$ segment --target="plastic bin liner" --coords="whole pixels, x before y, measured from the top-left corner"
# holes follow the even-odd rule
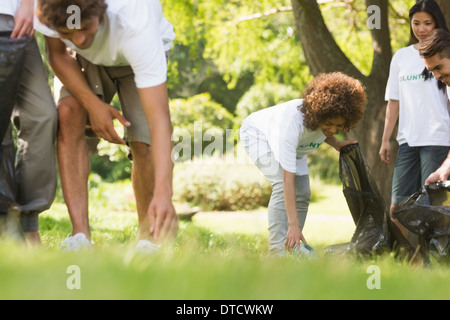
[[[391,249],[394,242],[398,237],[403,244],[405,241],[396,227],[391,223],[388,211],[371,172],[366,159],[360,148],[359,144],[346,145],[341,149],[339,161],[339,172],[340,178],[343,184],[343,192],[356,227],[350,243],[330,246],[325,249],[325,253],[338,254],[343,254],[350,252],[365,256]]]
[[[359,143],[342,148],[339,161],[340,169],[340,178],[343,184],[343,192],[352,216],[356,226],[356,229],[351,241],[357,252],[365,254],[378,251],[391,245],[391,241],[388,228],[389,214],[384,203],[384,201],[379,192],[375,181],[369,168],[365,157],[360,148]]]
[[[393,214],[409,231],[419,236],[420,252],[423,259],[427,261],[430,254],[435,257],[437,261],[450,261],[450,181],[443,181],[423,187],[417,192],[412,195],[406,200],[400,204]]]
[[[10,205],[15,202],[16,190],[14,171],[14,162],[15,154],[14,145],[9,128],[10,124],[10,119],[19,87],[25,56],[25,48],[31,39],[27,37],[19,39],[10,39],[10,32],[0,32],[0,212],[7,212]]]
[[[10,124],[10,119],[19,87],[25,56],[24,54],[26,45],[30,42],[30,38],[26,37],[18,39],[10,39],[10,32],[0,32],[0,142],[2,142]],[[1,145],[0,147],[0,162],[2,158]]]

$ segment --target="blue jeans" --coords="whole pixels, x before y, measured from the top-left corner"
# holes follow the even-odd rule
[[[398,154],[394,170],[392,185],[392,196],[391,200],[392,204],[399,204],[411,195],[419,190],[423,186],[426,179],[430,174],[439,168],[448,155],[449,147],[445,146],[433,146],[411,147],[406,143],[399,146]]]

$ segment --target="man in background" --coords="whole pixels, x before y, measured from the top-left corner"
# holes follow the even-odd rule
[[[450,90],[448,86],[450,85],[450,33],[442,29],[434,29],[425,43],[421,47],[419,51],[425,62],[426,68],[433,73],[433,76],[447,85],[447,93],[450,99]],[[427,185],[439,181],[447,180],[450,174],[450,149],[448,156],[441,166],[426,179],[425,184]],[[450,103],[449,105],[449,113],[450,111]]]

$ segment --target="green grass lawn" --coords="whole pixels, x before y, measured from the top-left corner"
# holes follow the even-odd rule
[[[277,300],[318,299],[450,299],[450,274],[448,265],[415,266],[395,259],[390,255],[380,256],[364,261],[350,257],[331,257],[323,255],[323,248],[328,245],[350,241],[354,226],[339,186],[322,186],[323,197],[311,205],[304,232],[307,240],[319,252],[316,259],[306,259],[293,256],[271,257],[267,251],[267,219],[265,208],[248,212],[200,212],[189,222],[180,221],[180,229],[176,242],[153,255],[137,254],[134,250],[137,224],[130,183],[105,184],[91,192],[91,224],[94,249],[86,252],[69,253],[58,250],[60,243],[72,231],[64,203],[56,202],[52,208],[39,218],[43,247],[28,248],[21,244],[4,242],[0,246],[0,299],[98,299],[231,300],[264,299]],[[374,281],[379,285],[379,289],[371,287]],[[80,288],[72,288],[79,283]],[[374,265],[377,271],[371,271]]]

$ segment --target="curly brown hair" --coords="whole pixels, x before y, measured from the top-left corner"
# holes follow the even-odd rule
[[[68,20],[72,14],[68,8],[72,5],[77,5],[80,9],[81,21],[85,22],[90,20],[94,17],[98,17],[102,18],[107,9],[107,5],[104,0],[38,0],[37,10],[36,14],[39,20],[48,27],[56,29],[62,28],[66,28]]]
[[[351,77],[339,72],[332,72],[334,73],[320,74],[311,81],[305,90],[303,104],[300,109],[304,116],[304,126],[311,130],[316,130],[319,126],[319,124],[323,123],[327,120],[341,117],[345,119],[346,121],[344,130],[348,131],[356,126],[356,125],[363,117],[367,100],[365,90],[361,82]]]

